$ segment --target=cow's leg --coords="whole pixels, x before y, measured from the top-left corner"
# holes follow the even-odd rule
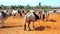
[[[24,24],[24,32],[26,29],[26,25],[27,19],[25,15]]]
[[[22,17],[22,13],[20,13],[20,17]]]
[[[41,13],[40,15],[40,21],[41,19]]]
[[[49,13],[46,18],[46,21],[48,21],[49,15]]]
[[[31,31],[30,27],[29,26],[30,26],[30,22],[29,21],[28,25],[30,31]]]
[[[24,25],[24,32],[26,29],[26,22]]]
[[[41,20],[43,20],[43,15],[41,13]]]
[[[39,18],[41,21],[41,14],[39,14]]]
[[[43,15],[43,19],[42,19],[44,22],[45,17],[44,13]]]
[[[32,20],[34,20],[33,23],[33,27],[34,29],[34,24],[35,18]]]
[[[19,13],[17,13],[16,16],[19,17]]]
[[[13,18],[15,18],[15,14],[13,14]]]
[[[17,13],[16,12],[16,17],[18,17]]]
[[[34,27],[34,20],[33,22],[33,29]]]
[[[2,27],[4,27],[4,21],[3,19],[1,23]]]
[[[16,12],[15,14],[15,18],[18,17]]]

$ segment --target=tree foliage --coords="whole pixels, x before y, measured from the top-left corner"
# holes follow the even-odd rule
[[[29,3],[27,6],[17,5],[19,6],[14,5],[13,7],[13,5],[9,6],[0,5],[0,9],[41,9],[39,8],[44,9],[55,9],[59,8],[60,10],[60,7],[56,7],[46,6],[41,6],[41,3],[38,4],[40,5],[34,6],[34,7],[29,5]]]

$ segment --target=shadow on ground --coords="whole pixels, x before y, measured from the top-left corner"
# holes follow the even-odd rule
[[[3,28],[9,28],[20,27],[24,27],[22,25],[18,25],[16,26],[6,26],[0,27],[0,29]]]
[[[55,22],[56,22],[56,20],[50,20],[48,21]]]
[[[39,31],[41,31],[45,30],[45,27],[44,26],[39,26],[41,27],[37,27],[33,30]]]
[[[42,31],[46,29],[44,28],[50,29],[52,27],[48,26],[43,27],[45,26],[39,26],[41,27],[37,27],[33,30],[40,31]]]

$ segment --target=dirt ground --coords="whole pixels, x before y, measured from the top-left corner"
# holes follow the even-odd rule
[[[60,14],[52,13],[51,13],[48,20],[50,21],[46,21],[38,20],[34,23],[35,28],[32,27],[32,22],[30,25],[30,29],[31,27],[32,31],[29,31],[27,26],[26,32],[25,30],[24,32],[24,26],[23,28],[24,22],[24,17],[17,17],[13,18],[12,16],[7,18],[5,21],[4,26],[6,27],[1,28],[0,26],[0,34],[60,34]],[[1,27],[1,23],[0,25]]]

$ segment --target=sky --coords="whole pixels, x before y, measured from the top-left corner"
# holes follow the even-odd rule
[[[35,6],[39,5],[39,2],[41,2],[41,5],[45,5],[49,6],[50,5],[54,7],[60,7],[60,0],[0,0],[0,5],[10,6],[13,5],[18,5],[16,6],[21,5],[25,6],[29,4],[31,6]]]

